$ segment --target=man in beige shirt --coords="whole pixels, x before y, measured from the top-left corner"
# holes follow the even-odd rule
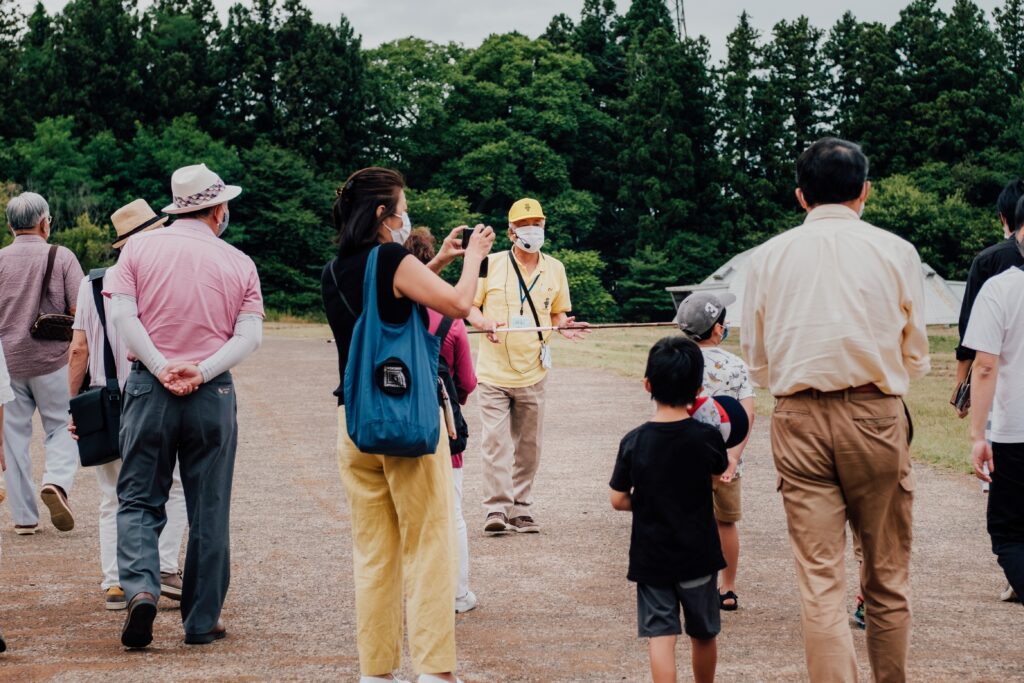
[[[868,654],[876,682],[905,681],[910,627],[909,574],[914,477],[909,450],[911,425],[901,397],[907,393],[910,381],[929,371],[923,272],[916,249],[903,239],[859,220],[870,189],[867,159],[856,144],[829,137],[812,144],[797,160],[797,199],[808,213],[803,224],[769,240],[752,256],[744,298],[742,345],[753,380],[777,397],[770,437],[798,573],[807,666],[811,681],[857,681],[856,657],[845,611],[846,582],[844,577],[845,527],[847,520],[862,546],[861,586],[866,606]]]

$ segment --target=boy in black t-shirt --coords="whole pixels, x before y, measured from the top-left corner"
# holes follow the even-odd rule
[[[676,682],[675,655],[676,636],[681,634],[680,605],[685,619],[685,630],[691,641],[694,678],[698,683],[714,680],[717,658],[715,638],[721,629],[716,575],[725,565],[712,506],[712,475],[722,474],[729,465],[725,444],[719,430],[690,418],[686,408],[695,401],[703,381],[703,356],[697,344],[683,337],[675,336],[659,340],[649,352],[644,384],[658,407],[652,420],[631,431],[622,439],[611,481],[611,502],[614,509],[633,512],[628,579],[637,583],[638,627],[640,637],[648,637],[652,678],[655,683]]]

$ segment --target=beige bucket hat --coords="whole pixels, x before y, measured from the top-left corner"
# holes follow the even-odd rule
[[[117,236],[111,247],[118,249],[122,247],[128,238],[138,233],[147,231],[164,225],[168,221],[168,216],[158,216],[144,199],[137,199],[115,211],[109,218],[115,229]]]
[[[221,178],[204,164],[181,167],[172,174],[171,185],[173,202],[162,210],[166,214],[183,214],[218,205],[236,198],[243,191],[240,186],[226,185]]]

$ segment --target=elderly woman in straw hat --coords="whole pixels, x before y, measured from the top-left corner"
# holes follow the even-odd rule
[[[69,388],[72,398],[83,385],[87,369],[91,388],[105,385],[104,342],[109,341],[113,353],[119,387],[123,390],[131,369],[127,348],[110,324],[109,299],[103,303],[105,325],[101,320],[96,304],[106,278],[116,272],[116,265],[109,268],[93,270],[82,282],[78,291],[76,312],[69,358]],[[117,558],[117,483],[122,463],[120,459],[94,467],[101,495],[99,510],[100,556],[103,578],[101,584],[107,610],[118,610],[126,608],[125,594],[120,585]],[[160,536],[161,594],[173,600],[180,600],[182,586],[178,563],[182,538],[187,522],[184,494],[182,489],[179,468],[175,466],[172,486],[165,508],[168,521]],[[127,241],[137,235],[163,226],[169,218],[155,213],[145,200],[137,199],[114,212],[110,217],[117,235],[112,247],[118,254]]]

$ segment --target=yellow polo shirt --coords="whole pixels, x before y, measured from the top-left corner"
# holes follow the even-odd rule
[[[545,378],[547,370],[541,366],[540,355],[541,342],[535,332],[499,333],[500,343],[495,344],[483,339],[479,343],[476,373],[479,381],[491,385],[512,388],[530,387]],[[530,308],[511,262],[511,250],[490,254],[478,283],[474,304],[488,318],[513,328],[515,322],[526,323],[531,327],[535,325]],[[530,272],[516,259],[535,306],[542,326],[551,326],[552,315],[571,311],[569,288],[563,264],[550,256],[541,254],[537,268]],[[543,333],[546,342],[553,332]]]

